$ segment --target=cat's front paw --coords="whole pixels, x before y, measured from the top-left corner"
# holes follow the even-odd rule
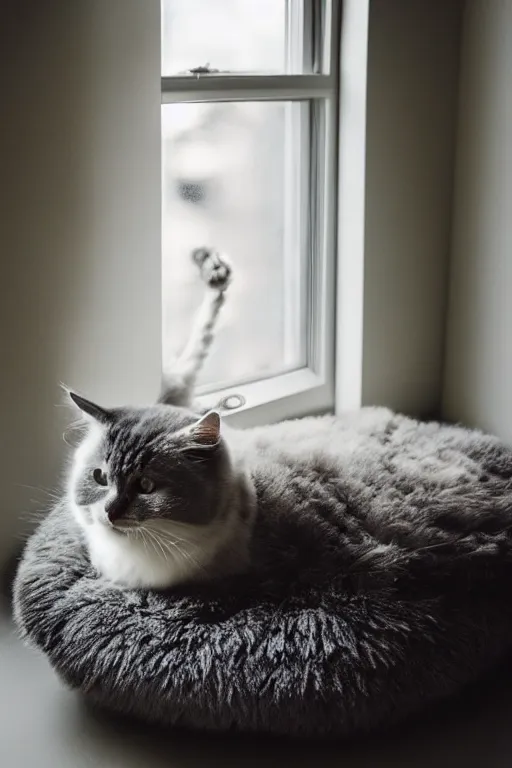
[[[211,288],[221,291],[225,291],[230,282],[232,274],[232,269],[226,257],[213,248],[202,247],[193,250],[191,255],[193,260],[199,268],[202,280]]]

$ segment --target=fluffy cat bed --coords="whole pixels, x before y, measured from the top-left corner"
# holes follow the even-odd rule
[[[51,513],[28,542],[15,582],[15,617],[24,637],[44,652],[66,683],[107,707],[155,722],[201,729],[259,731],[296,735],[342,735],[379,727],[411,715],[430,702],[455,693],[503,657],[512,643],[512,557],[510,527],[512,520],[512,453],[493,438],[459,428],[417,422],[385,412],[373,430],[363,414],[347,418],[347,437],[357,448],[336,488],[346,507],[343,519],[315,516],[315,497],[305,487],[303,512],[270,521],[261,516],[254,533],[253,550],[274,565],[257,576],[159,593],[113,589],[96,575],[89,563],[75,521],[61,509]],[[388,533],[376,538],[380,517],[389,521]]]

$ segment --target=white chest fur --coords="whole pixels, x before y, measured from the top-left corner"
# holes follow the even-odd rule
[[[102,576],[116,585],[131,588],[143,587],[148,588],[159,588],[170,587],[176,584],[195,577],[201,566],[201,552],[191,543],[181,542],[179,548],[174,549],[163,543],[159,544],[156,538],[136,533],[124,534],[113,529],[98,520],[86,521],[79,510],[75,510],[75,514],[84,532],[91,562],[94,567]]]
[[[129,587],[160,587],[171,586],[187,577],[190,571],[183,562],[186,558],[173,557],[167,550],[160,551],[157,545],[147,541],[138,535],[128,535],[117,532],[100,523],[94,523],[85,529],[92,565],[105,577],[112,582]]]

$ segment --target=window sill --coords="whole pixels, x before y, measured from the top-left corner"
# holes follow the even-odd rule
[[[215,408],[221,400],[235,395],[243,398],[244,404],[237,409],[225,411],[224,417],[230,425],[238,427],[249,427],[264,423],[269,423],[289,418],[327,411],[332,400],[332,389],[323,378],[306,367],[286,374],[220,390],[201,395],[198,400],[204,407]]]

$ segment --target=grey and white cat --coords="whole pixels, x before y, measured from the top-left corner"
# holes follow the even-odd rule
[[[164,588],[183,583],[250,571],[253,556],[251,535],[258,516],[273,516],[278,508],[283,526],[289,518],[317,513],[320,504],[328,517],[341,503],[332,492],[332,480],[340,477],[342,463],[346,467],[358,460],[359,449],[368,433],[389,418],[389,411],[376,409],[358,416],[358,428],[351,433],[349,417],[341,422],[333,417],[303,419],[249,430],[233,430],[222,424],[218,412],[201,413],[193,404],[194,384],[213,338],[215,324],[232,273],[227,261],[212,249],[199,249],[192,253],[206,286],[206,293],[190,338],[171,375],[166,378],[158,404],[144,408],[125,407],[106,409],[70,391],[70,397],[86,418],[87,431],[75,453],[68,481],[67,501],[82,528],[92,564],[107,580],[124,587]]]

